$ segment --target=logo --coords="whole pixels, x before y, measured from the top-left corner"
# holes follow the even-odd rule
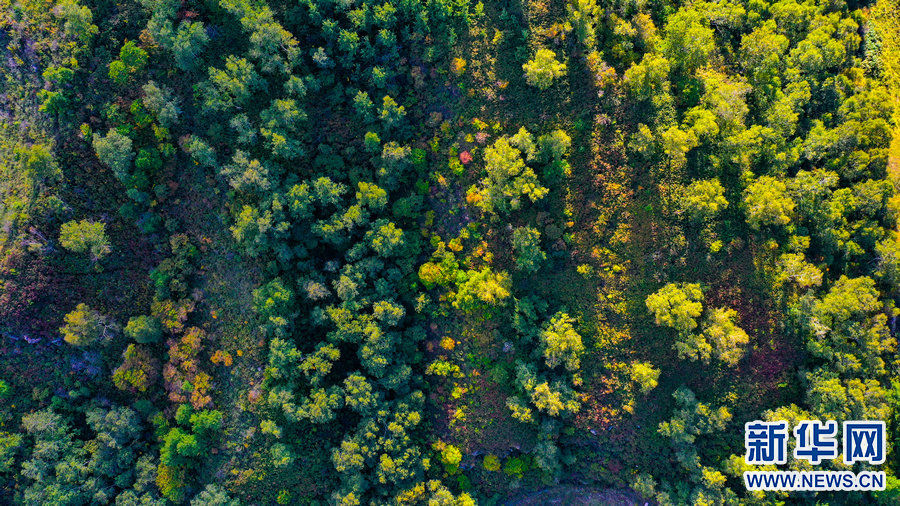
[[[820,464],[823,459],[830,460],[838,457],[838,448],[837,437],[838,426],[835,421],[830,421],[824,424],[817,420],[800,422],[794,429],[796,444],[793,456],[797,459],[805,459],[814,465]]]
[[[884,421],[847,421],[843,423],[844,433],[844,462],[849,465],[855,462],[865,462],[875,465],[884,464],[886,451],[885,426]]]
[[[850,465],[859,462],[875,465],[884,464],[886,456],[886,430],[884,421],[844,421],[840,446],[838,439],[838,425],[837,421],[803,420],[797,423],[792,432],[795,442],[793,457],[797,460],[805,460],[814,465],[820,465],[823,461],[837,459],[842,449],[844,463]],[[816,491],[885,490],[886,473],[882,471],[862,471],[858,473],[847,471],[746,471],[744,475],[745,486],[750,490],[795,490]],[[745,423],[745,461],[751,465],[782,465],[787,463],[788,421],[757,421]]]
[[[785,464],[787,460],[786,455],[788,431],[788,425],[787,421],[773,422],[754,421],[745,424],[745,446],[747,450],[746,463],[756,465]]]

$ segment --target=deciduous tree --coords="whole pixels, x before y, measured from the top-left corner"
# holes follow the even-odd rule
[[[109,254],[111,250],[108,238],[105,231],[106,225],[101,222],[94,222],[87,220],[73,221],[62,224],[60,231],[60,242],[63,247],[70,251],[78,253],[90,252],[91,261],[96,262]]]
[[[544,90],[552,86],[554,80],[566,75],[567,69],[566,65],[556,60],[557,56],[551,49],[541,48],[536,53],[533,59],[525,63],[522,67],[525,72],[526,80],[528,84]]]
[[[703,308],[702,301],[703,293],[699,284],[693,283],[683,283],[679,284],[669,283],[656,292],[647,297],[646,302],[647,308],[654,313],[657,324],[673,328],[682,333],[690,331],[697,327],[697,319],[702,314]]]

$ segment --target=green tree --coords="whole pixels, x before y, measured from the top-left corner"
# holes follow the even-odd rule
[[[62,174],[58,164],[55,159],[49,145],[40,143],[34,143],[27,147],[17,148],[16,152],[22,163],[22,167],[30,180],[38,184],[43,184],[56,182]]]
[[[746,346],[749,342],[749,337],[745,331],[736,325],[735,320],[737,314],[733,309],[723,308],[713,309],[706,317],[703,326],[702,334],[704,339],[711,344],[713,356],[727,364],[733,366],[744,356]]]
[[[370,122],[374,120],[375,105],[366,91],[360,91],[354,96],[353,103],[354,109],[362,120],[365,122]]]
[[[677,351],[679,357],[688,359],[693,361],[700,360],[707,364],[712,354],[712,345],[701,333],[689,332],[683,332],[677,338],[673,348]]]
[[[529,423],[534,422],[534,417],[533,410],[524,402],[519,397],[512,396],[507,399],[506,405],[510,410],[512,418],[523,423]]]
[[[94,408],[87,411],[85,418],[86,423],[96,435],[85,447],[89,454],[88,466],[96,479],[121,486],[133,482],[138,452],[143,449],[142,434],[144,429],[139,416],[134,410],[128,407],[114,407],[109,409],[103,408]]]
[[[533,59],[525,63],[522,67],[525,72],[526,81],[530,85],[538,88],[544,90],[550,87],[555,79],[565,76],[567,71],[566,65],[560,62],[556,59],[556,55],[551,49],[541,48],[536,53]]]
[[[215,436],[222,427],[223,419],[223,412],[216,410],[201,410],[190,415],[188,419],[192,432],[201,436],[208,438]]]
[[[540,243],[540,233],[537,229],[526,226],[514,228],[512,235],[512,244],[516,266],[521,270],[528,272],[533,272],[538,270],[540,266],[546,259],[546,254],[541,250]]]
[[[279,337],[286,332],[289,324],[289,316],[293,306],[294,294],[284,283],[281,278],[276,278],[253,292],[254,309],[264,319],[264,327]]]
[[[879,293],[873,279],[866,277],[851,278],[842,275],[819,301],[806,297],[793,307],[794,314],[804,325],[808,333],[807,348],[811,355],[828,360],[831,370],[848,375],[879,375],[887,373],[889,357],[896,347],[896,340],[890,333],[883,304],[879,299]]]
[[[530,390],[530,397],[533,404],[538,410],[552,417],[575,414],[580,409],[580,405],[578,401],[575,397],[575,393],[566,385],[560,382],[554,382],[552,385],[546,381],[535,384]]]
[[[749,110],[745,97],[752,89],[741,76],[725,74],[709,68],[704,68],[697,72],[698,76],[702,79],[704,91],[701,98],[702,110],[704,114],[709,114],[715,122],[716,129],[721,131],[723,135],[729,135],[740,134],[745,128],[745,119]]]
[[[535,465],[544,472],[552,476],[556,476],[561,470],[560,460],[561,456],[558,445],[553,441],[547,438],[541,438],[532,451]]]
[[[338,410],[343,407],[344,397],[339,387],[332,387],[328,389],[322,388],[316,388],[311,391],[309,396],[302,403],[297,411],[296,416],[301,419],[307,419],[315,423],[326,423],[335,419]]]
[[[671,166],[678,169],[683,168],[687,161],[687,153],[699,145],[699,140],[693,129],[681,129],[676,124],[662,131],[660,136],[662,143],[663,150],[669,159]]]
[[[573,415],[580,410],[580,404],[575,392],[565,383],[559,380],[549,381],[538,376],[534,365],[524,363],[519,361],[516,366],[516,383],[520,391],[538,411],[553,417]],[[507,406],[513,411],[513,416],[524,422],[532,420],[532,414],[531,409],[526,407],[521,399],[513,398],[507,400]]]
[[[371,383],[360,373],[353,373],[344,380],[345,402],[346,406],[361,414],[365,415],[370,413],[378,406],[378,396]]]
[[[600,20],[603,11],[601,7],[597,4],[596,0],[573,0],[567,4],[568,19],[571,24],[576,37],[586,48],[591,49],[595,48],[596,44],[596,24]]]
[[[641,392],[645,394],[651,390],[656,388],[661,371],[648,362],[633,362],[630,367],[629,373],[632,380],[638,385]]]
[[[142,315],[130,318],[124,330],[126,337],[139,343],[145,344],[158,342],[162,337],[162,326],[158,318],[151,316]]]
[[[163,444],[160,450],[160,461],[162,465],[169,466],[182,466],[187,464],[192,461],[196,462],[198,456],[203,452],[203,447],[197,436],[175,426],[169,430],[163,438]]]
[[[153,81],[150,81],[141,88],[144,94],[143,101],[144,105],[156,116],[161,125],[168,128],[173,126],[181,112],[178,102],[178,98],[173,94],[172,90]]]
[[[131,72],[137,72],[144,69],[148,60],[148,55],[144,50],[140,48],[132,41],[129,41],[124,44],[120,50],[119,57],[130,71]]]
[[[724,188],[717,178],[705,180],[698,180],[693,182],[685,188],[679,199],[680,208],[690,219],[698,221],[706,221],[714,218],[728,206],[728,202],[724,196]]]
[[[828,292],[816,306],[814,316],[830,327],[833,327],[842,322],[847,322],[859,317],[863,317],[880,310],[881,306],[878,299],[879,294],[872,279],[867,277],[849,278],[843,274],[834,284]]]
[[[207,484],[204,489],[197,494],[190,502],[190,506],[239,506],[240,502],[236,499],[232,498],[224,488],[217,484]]]
[[[875,275],[880,279],[891,286],[895,291],[900,283],[900,234],[894,233],[890,233],[888,237],[876,244],[875,249],[877,264]]]
[[[672,420],[659,424],[658,433],[669,439],[677,460],[688,472],[697,473],[701,470],[696,442],[698,436],[720,432],[725,429],[727,423],[731,420],[732,416],[727,407],[723,406],[715,409],[704,403],[699,402],[693,392],[685,387],[681,387],[673,393],[676,403],[676,408]]]
[[[571,139],[565,131],[557,129],[540,136],[537,141],[538,151],[543,159],[549,161],[555,161],[564,160],[571,145]]]
[[[179,69],[186,71],[192,70],[197,66],[200,55],[209,41],[209,38],[204,27],[203,23],[184,20],[179,25],[174,38],[172,46],[176,65]]]
[[[383,98],[382,108],[381,108],[379,117],[386,130],[390,130],[399,127],[402,123],[406,115],[406,111],[404,106],[400,106],[392,97],[385,95]]]
[[[5,475],[18,468],[15,466],[17,457],[23,446],[23,435],[16,433],[0,432],[0,475]]]
[[[781,287],[789,283],[791,283],[802,289],[807,289],[812,287],[821,286],[823,279],[823,272],[815,266],[807,262],[804,254],[800,253],[787,253],[780,255],[776,263],[776,272],[774,280],[776,286]]]
[[[139,47],[132,41],[127,41],[120,50],[119,57],[117,60],[113,60],[109,65],[109,78],[118,85],[123,86],[134,76],[143,70],[146,66],[148,59],[146,51]]]
[[[525,164],[521,151],[512,146],[510,138],[503,136],[485,149],[485,166],[488,176],[469,189],[467,196],[468,201],[490,213],[504,214],[521,208],[526,197],[533,203],[545,197],[550,190],[542,186],[534,170]]]
[[[405,243],[403,231],[392,222],[382,219],[375,222],[372,229],[366,233],[365,237],[372,249],[379,257],[386,258],[397,255],[402,249]]]
[[[524,127],[520,127],[517,133],[509,138],[509,144],[514,147],[520,150],[525,159],[529,161],[533,161],[537,158],[538,152],[538,147],[532,134]]]
[[[123,363],[113,371],[112,379],[114,384],[117,388],[135,393],[146,393],[154,385],[159,374],[159,364],[147,347],[130,343],[123,354]]]
[[[820,419],[837,421],[839,424],[846,420],[887,420],[891,415],[891,408],[888,402],[888,393],[878,380],[870,378],[855,378],[843,379],[835,372],[822,368],[818,368],[806,374],[806,379],[809,383],[807,390],[807,402],[813,415]]]
[[[699,143],[708,142],[715,139],[718,135],[720,131],[716,115],[711,111],[702,107],[693,107],[685,113],[682,124],[686,128],[697,138]]]
[[[676,67],[687,74],[705,64],[709,63],[715,50],[714,34],[704,14],[696,7],[689,5],[682,8],[675,13],[668,17],[665,28],[665,37],[662,42],[663,53],[666,58],[674,63]]]
[[[198,85],[203,109],[206,113],[218,112],[235,112],[242,109],[253,94],[265,87],[265,81],[257,72],[255,66],[248,60],[231,55],[226,58],[224,69],[210,67],[208,71],[209,79]]]
[[[490,472],[497,472],[501,470],[501,464],[500,460],[497,456],[492,454],[489,454],[484,457],[482,465],[483,469]]]
[[[661,325],[673,328],[683,334],[697,327],[697,318],[701,316],[703,309],[702,303],[703,293],[699,284],[680,283],[682,284],[669,283],[656,292],[647,297],[646,302],[647,307],[655,316],[657,325]]]
[[[284,468],[289,466],[294,462],[296,458],[295,456],[288,446],[282,443],[274,443],[270,448],[270,455],[272,460],[272,464],[277,468]]]
[[[511,293],[511,282],[506,272],[495,273],[487,267],[483,267],[480,271],[470,270],[463,275],[463,280],[459,285],[453,301],[453,306],[470,312],[482,305],[502,305]]]
[[[788,193],[786,184],[779,179],[769,176],[763,176],[758,178],[748,186],[744,193],[743,201],[748,223],[751,227],[757,230],[764,226],[781,226],[789,224],[794,214],[795,204]]]
[[[624,72],[623,83],[625,88],[631,96],[640,101],[653,99],[655,102],[658,98],[667,96],[669,91],[669,82],[670,62],[661,55],[654,53],[646,53],[640,63],[634,63]]]
[[[132,140],[115,129],[111,129],[105,136],[95,134],[93,138],[93,148],[100,161],[112,169],[117,179],[123,183],[127,183],[132,169],[132,162],[135,156],[132,147]]]
[[[441,451],[440,455],[440,459],[445,468],[446,471],[451,474],[456,474],[462,459],[462,454],[458,448],[451,444],[446,444]]]
[[[377,133],[369,131],[365,134],[364,141],[364,146],[367,152],[373,154],[382,153],[382,147],[381,140]]]
[[[752,31],[744,35],[741,41],[740,56],[744,66],[748,71],[755,95],[763,99],[773,96],[776,89],[781,86],[777,80],[784,66],[785,60],[784,56],[790,45],[790,40],[782,34],[777,32],[777,24],[775,20],[767,20]]]
[[[552,368],[564,363],[566,370],[577,372],[580,367],[580,358],[585,350],[581,337],[572,326],[575,320],[565,313],[559,312],[553,316],[540,333],[541,341],[544,349],[543,354],[547,367]]]
[[[80,221],[72,221],[62,224],[60,231],[60,242],[63,247],[70,251],[77,253],[89,252],[93,262],[97,262],[111,252],[109,240],[105,232],[105,223],[86,220]]]
[[[876,504],[886,506],[896,504],[900,499],[900,478],[892,476],[887,476],[886,480],[885,489],[882,491],[877,491],[873,493]]]
[[[88,346],[108,337],[109,325],[101,314],[93,310],[84,303],[79,303],[74,310],[64,316],[65,325],[59,329],[66,342],[75,346]]]
[[[88,503],[92,492],[98,490],[97,483],[83,486],[91,478],[83,442],[73,437],[69,423],[61,416],[48,408],[22,416],[22,425],[27,435],[35,441],[31,451],[21,466],[21,475],[25,489],[21,492],[20,501],[25,504],[78,504]]]
[[[88,7],[80,5],[76,0],[62,0],[56,5],[55,14],[59,17],[65,20],[64,29],[67,35],[76,39],[83,44],[89,43],[93,37],[98,33],[98,27],[93,24],[93,15],[91,11]]]

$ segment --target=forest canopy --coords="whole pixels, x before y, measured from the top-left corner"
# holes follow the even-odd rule
[[[896,0],[620,0],[340,0],[9,0],[0,11],[0,502],[5,504],[226,505],[249,504],[529,504],[542,502],[608,504],[896,504],[900,495],[900,358],[897,341],[900,290],[900,7]],[[827,460],[816,469],[886,472],[884,491],[749,492],[742,473],[775,468],[747,464],[742,430],[748,421],[883,420],[888,438],[883,466]],[[790,457],[778,470],[810,470],[802,458]]]

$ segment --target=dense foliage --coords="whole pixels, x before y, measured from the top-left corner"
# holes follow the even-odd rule
[[[895,0],[856,2],[813,0],[669,1],[273,0],[7,0],[0,11],[0,347],[0,502],[22,504],[497,504],[511,499],[675,504],[896,503],[900,488],[896,433],[900,428],[900,363],[896,339],[900,281],[900,7]],[[888,488],[881,493],[748,493],[742,484],[745,421],[810,419],[887,421],[889,438]],[[845,469],[838,459],[822,468]]]

